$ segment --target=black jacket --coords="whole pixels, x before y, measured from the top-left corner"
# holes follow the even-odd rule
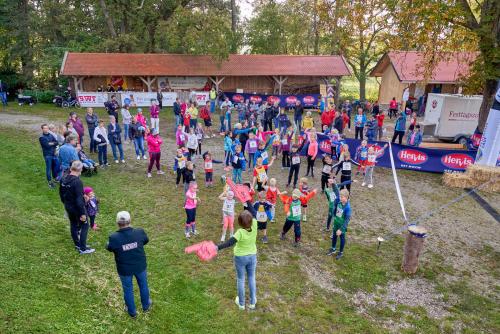
[[[115,129],[113,133],[113,128],[112,124],[108,124],[107,130],[108,132],[108,139],[110,143],[116,144],[120,144],[121,142],[121,133],[122,131],[120,125],[117,123],[115,123]]]
[[[135,229],[131,227],[126,227],[110,235],[106,248],[109,251],[114,253],[117,270],[119,275],[124,276],[129,276],[143,272],[147,268],[146,255],[143,246],[147,244],[149,241],[148,237],[143,229],[139,228]]]
[[[338,116],[340,117],[335,118],[334,123],[334,128],[338,130],[339,133],[343,133],[343,123],[342,116]]]
[[[295,106],[294,114],[294,118],[297,119],[301,119],[303,115],[304,109],[303,105],[301,104],[297,106]]]
[[[48,133],[47,134],[43,134],[39,137],[39,141],[42,148],[43,155],[44,157],[51,156],[55,156],[56,146],[57,148],[58,143],[56,139],[52,134]]]
[[[133,138],[139,138],[144,136],[145,131],[143,130],[139,130],[139,127],[143,127],[142,124],[138,123],[133,124],[132,122],[129,126],[129,136],[131,136]]]
[[[59,191],[60,198],[68,214],[74,214],[79,216],[86,215],[85,202],[83,196],[83,185],[79,177],[68,174],[61,181]]]

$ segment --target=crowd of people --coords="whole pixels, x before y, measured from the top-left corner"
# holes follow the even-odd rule
[[[276,221],[278,200],[283,203],[285,217],[279,239],[284,240],[293,226],[293,245],[299,248],[302,238],[301,224],[307,221],[308,204],[321,191],[329,207],[323,230],[331,235],[332,244],[327,253],[341,259],[344,253],[348,225],[353,214],[350,202],[352,178],[362,174],[362,186],[373,187],[373,174],[377,161],[387,146],[373,146],[373,141],[383,139],[385,113],[377,104],[353,107],[346,100],[337,111],[334,106],[321,112],[318,130],[311,110],[305,111],[299,101],[293,108],[293,119],[279,105],[257,104],[248,101],[234,105],[226,98],[219,104],[211,90],[210,100],[200,108],[195,102],[176,100],[173,107],[175,136],[167,138],[176,144],[172,152],[175,183],[178,187],[182,181],[186,218],[183,230],[185,238],[189,239],[197,235],[197,208],[200,204],[197,172],[203,172],[205,187],[213,187],[214,164],[222,164],[224,188],[218,199],[222,202],[222,229],[220,244],[195,248],[197,252],[212,255],[228,247],[233,247],[237,280],[238,294],[235,301],[240,309],[245,309],[245,275],[250,289],[249,309],[254,309],[257,302],[255,276],[257,261],[257,239],[268,244],[267,223]],[[105,105],[109,118],[108,123],[99,118],[92,108],[88,108],[83,122],[73,111],[64,125],[42,124],[40,142],[46,166],[46,177],[50,189],[59,183],[59,193],[70,222],[71,234],[75,247],[81,255],[95,252],[86,243],[88,231],[99,229],[96,218],[99,212],[99,201],[92,188],[84,186],[80,178],[82,172],[95,173],[97,168],[109,168],[107,149],[110,145],[115,164],[126,163],[124,144],[134,145],[136,160],[150,160],[145,171],[149,179],[155,166],[158,175],[165,174],[160,163],[164,140],[160,135],[160,115],[160,105],[153,99],[147,117],[139,107],[133,113],[127,104],[121,107],[113,96]],[[148,311],[152,303],[147,285],[146,258],[143,246],[148,243],[148,237],[142,229],[131,228],[130,212],[119,212],[117,216],[118,231],[111,235],[106,248],[114,253],[118,272],[122,283],[125,303],[130,316],[135,317],[137,313],[133,298],[132,278],[136,277],[140,291],[143,311]],[[219,142],[224,154],[223,160],[214,160],[212,152],[202,150],[202,142],[219,134],[224,139]],[[418,147],[422,137],[415,114],[411,114],[407,143]],[[398,138],[400,144],[406,131],[407,111],[399,111],[392,141]],[[352,158],[344,137],[353,123],[355,138],[361,141]],[[321,160],[321,190],[310,188],[310,178],[315,178],[315,160]],[[322,154],[317,138],[320,133],[328,137],[332,151]],[[273,176],[274,161],[281,159],[280,169],[289,172],[285,181]],[[218,131],[212,129],[212,118],[215,114],[220,116],[220,127]],[[88,141],[89,153],[97,154],[97,162],[84,152],[84,143]],[[235,207],[237,201],[242,202],[244,210],[237,215]],[[306,164],[306,172],[301,176],[300,169],[302,163]],[[232,122],[232,115],[237,115],[237,122]],[[235,220],[240,228],[235,231]]]

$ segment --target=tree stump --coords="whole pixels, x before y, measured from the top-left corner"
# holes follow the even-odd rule
[[[427,235],[426,229],[419,226],[413,225],[408,227],[408,232],[405,243],[404,248],[404,256],[402,265],[402,269],[405,273],[412,274],[416,272],[418,268],[418,264],[419,256],[423,247],[424,239]]]

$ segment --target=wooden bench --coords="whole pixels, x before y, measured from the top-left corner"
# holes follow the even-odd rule
[[[460,144],[454,143],[428,142],[423,142],[418,146],[424,148],[442,149],[457,150],[461,150],[465,149],[464,145]]]

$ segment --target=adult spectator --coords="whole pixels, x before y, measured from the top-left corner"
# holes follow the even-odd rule
[[[94,139],[96,143],[98,150],[98,156],[99,164],[104,167],[110,166],[107,160],[107,146],[109,143],[109,138],[108,133],[103,120],[100,120],[98,125],[99,126],[95,128],[94,133]]]
[[[157,95],[157,99],[160,111],[162,108],[163,98],[162,89],[160,88],[158,88]]]
[[[333,125],[334,128],[337,129],[338,133],[343,133],[343,118],[341,114],[337,111],[336,110]]]
[[[209,94],[210,102],[210,112],[213,113],[215,112],[215,108],[216,104],[217,94],[215,89],[216,88],[212,86],[212,87]]]
[[[330,127],[333,121],[335,115],[333,111],[323,111],[320,117],[321,123],[321,130],[322,132],[325,126],[328,128]]]
[[[81,161],[77,160],[72,163],[69,175],[64,176],[61,182],[59,190],[60,199],[64,205],[66,211],[70,222],[70,232],[76,249],[82,254],[88,254],[93,253],[96,249],[88,248],[86,243],[89,226],[87,219],[85,207],[85,201],[83,195],[83,185],[79,177],[80,177],[83,166]]]
[[[71,165],[73,161],[79,160],[78,155],[76,150],[77,138],[71,134],[65,137],[65,144],[60,147],[58,155],[59,159],[59,163],[61,167],[63,173],[67,172]]]
[[[114,116],[117,123],[119,119],[118,114],[119,105],[115,95],[111,95],[111,100],[105,103],[105,106],[107,111],[110,116]]]
[[[42,135],[39,137],[39,141],[42,148],[42,151],[45,162],[46,168],[46,176],[49,188],[55,188],[52,178],[58,180],[60,176],[60,171],[58,158],[56,156],[56,149],[58,145],[57,139],[50,133],[49,128],[47,124],[42,124],[41,127],[42,131]]]
[[[87,124],[90,141],[90,153],[97,153],[97,144],[95,140],[94,139],[94,133],[95,129],[98,125],[99,121],[98,116],[94,113],[93,108],[87,108],[87,113],[85,118]]]
[[[229,112],[230,114],[230,110],[232,107],[232,102],[226,97],[224,101],[221,103],[220,108],[221,109],[220,114],[220,121],[221,123],[220,132],[230,131],[230,123],[226,128],[225,122],[226,118],[226,114]]]
[[[173,105],[173,110],[175,118],[175,128],[173,129],[177,129],[177,126],[181,124],[182,124],[181,105],[178,97],[176,99]]]
[[[405,112],[401,112],[396,120],[394,132],[391,142],[394,143],[397,137],[398,138],[398,142],[401,146],[403,138],[406,130],[406,114]]]
[[[107,250],[114,253],[117,271],[121,281],[126,309],[129,315],[133,318],[137,317],[137,312],[134,299],[133,282],[134,276],[138,284],[143,312],[147,312],[151,309],[152,303],[150,296],[147,279],[147,262],[144,247],[149,241],[148,237],[144,230],[140,228],[132,228],[130,213],[126,211],[119,211],[116,220],[119,229],[109,236],[108,242],[106,246]]]
[[[301,128],[302,119],[304,111],[304,108],[300,101],[297,100],[295,105],[294,112],[294,122],[298,131],[299,135],[300,134]]]
[[[117,152],[117,147],[120,155],[119,158],[123,164],[125,163],[122,143],[121,136],[122,129],[113,116],[110,116],[110,124],[108,124],[107,133],[108,131],[108,139],[112,149],[113,156],[115,163],[119,163]]]
[[[378,101],[375,101],[372,107],[372,114],[375,118],[380,112],[380,109]]]
[[[150,114],[151,120],[150,119],[151,128],[154,129],[158,129],[159,131],[159,114],[160,110],[156,100],[152,99],[151,102],[150,110]]]
[[[107,85],[107,92],[115,92],[115,90],[113,86],[109,83]]]
[[[274,115],[274,110],[273,106],[268,106],[270,105],[266,104],[266,108],[264,111],[264,131],[272,131],[272,127]]]
[[[343,104],[342,108],[346,110],[347,116],[349,117],[349,121],[348,125],[349,131],[351,128],[351,122],[352,106],[350,102],[350,100],[346,100]]]
[[[355,126],[355,139],[357,139],[362,140],[363,138],[363,134],[364,128],[366,121],[366,116],[363,112],[363,108],[362,107],[358,107],[357,111],[357,115],[356,115],[354,120]]]
[[[422,135],[421,128],[419,124],[417,124],[413,129],[409,130],[407,137],[407,145],[417,147],[421,144],[422,140]]]
[[[136,154],[136,159],[140,161],[141,155],[145,161],[147,158],[145,154],[144,144],[145,128],[141,123],[137,122],[137,117],[133,117],[131,122],[129,130],[129,134],[133,141]]]
[[[190,128],[196,129],[197,125],[199,111],[198,110],[196,102],[192,102],[187,110],[187,111],[190,116],[190,125],[189,123]]]
[[[396,116],[398,109],[398,105],[395,97],[393,97],[389,104],[389,116],[391,120],[393,116]]]
[[[123,140],[125,143],[128,138],[131,143],[132,139],[130,135],[129,130],[130,124],[132,117],[129,110],[129,105],[125,104],[121,110],[121,114],[123,119]]]
[[[280,110],[279,103],[277,102],[275,102],[271,108],[272,109],[273,119],[274,127],[277,128],[279,127],[278,118],[278,117],[280,114]]]
[[[8,104],[7,100],[8,88],[6,84],[0,80],[0,99],[2,103],[2,104],[5,108]]]
[[[83,124],[81,120],[77,115],[76,112],[71,112],[68,120],[73,126],[73,127],[77,133],[79,138],[79,142],[81,145],[83,144],[84,128]]]

